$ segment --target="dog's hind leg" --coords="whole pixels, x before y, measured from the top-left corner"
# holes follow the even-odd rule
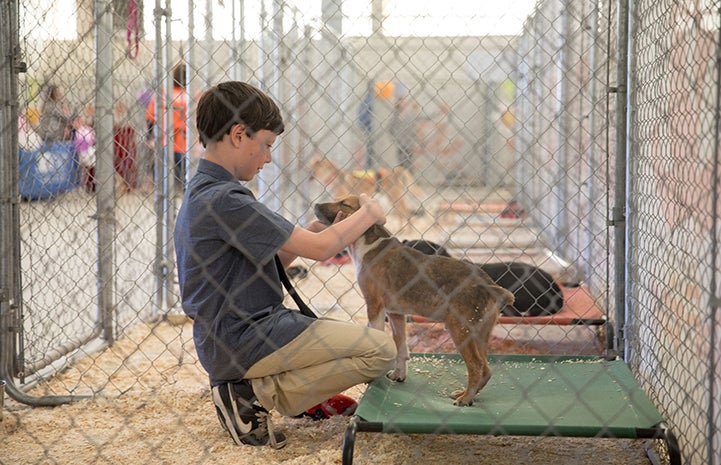
[[[466,365],[468,378],[466,388],[454,391],[451,395],[454,400],[454,404],[458,406],[471,406],[475,396],[491,377],[491,371],[485,356],[486,350],[480,350],[483,345],[481,341],[482,335],[477,332],[478,322],[474,325],[452,311],[446,323],[450,335],[454,342]]]
[[[388,313],[388,317],[392,331],[397,350],[396,366],[394,370],[388,374],[389,378],[395,381],[405,381],[407,374],[407,365],[409,358],[409,351],[407,342],[406,321],[406,314],[400,314]]]
[[[477,392],[484,388],[490,379],[492,374],[490,366],[488,362],[488,349],[490,342],[493,329],[497,320],[498,313],[494,308],[487,312],[484,318],[480,324],[476,326],[476,337],[474,337],[473,342],[477,347],[477,348],[483,368],[482,374]]]

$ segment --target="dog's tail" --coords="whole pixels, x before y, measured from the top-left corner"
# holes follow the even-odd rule
[[[513,293],[506,289],[500,286],[494,286],[495,296],[501,308],[512,305],[515,301],[515,297]]]

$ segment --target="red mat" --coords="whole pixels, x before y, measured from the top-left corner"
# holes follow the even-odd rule
[[[506,324],[571,325],[580,324],[599,325],[604,324],[606,320],[604,312],[598,306],[586,286],[570,287],[561,286],[564,299],[564,305],[558,313],[552,315],[529,317],[518,317],[500,316],[498,324]]]
[[[515,201],[506,202],[498,201],[476,202],[469,202],[460,200],[451,202],[442,202],[437,205],[437,216],[448,213],[481,214],[486,214],[497,215],[503,218],[519,219],[528,216],[523,207]]]
[[[552,315],[527,317],[517,316],[499,316],[498,324],[525,324],[548,325],[574,325],[578,324],[597,325],[603,325],[606,321],[605,314],[596,304],[587,287],[583,286],[569,287],[560,286],[564,297],[564,304],[560,311]],[[414,314],[411,320],[417,323],[425,323],[434,321]]]
[[[437,210],[443,213],[447,212],[462,213],[501,213],[508,206],[507,202],[500,201],[488,202],[481,202],[475,203],[464,201],[454,201],[452,202],[440,202],[438,205]]]

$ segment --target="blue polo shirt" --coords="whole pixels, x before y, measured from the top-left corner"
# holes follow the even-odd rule
[[[294,229],[294,225],[255,199],[252,193],[229,172],[217,164],[201,159],[196,173],[189,183],[177,217],[174,238],[182,306],[185,313],[194,320],[193,335],[199,360],[209,375],[212,385],[240,381],[251,366],[295,338],[308,327],[313,320],[283,306],[283,289],[274,260],[275,255]],[[278,372],[286,371],[280,366]]]

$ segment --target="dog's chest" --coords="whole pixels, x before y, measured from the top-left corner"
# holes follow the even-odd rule
[[[384,253],[388,246],[389,239],[385,238],[370,240],[366,236],[362,236],[349,247],[349,253],[353,261],[357,278],[361,283],[370,276],[379,274],[379,268],[382,267],[384,260]]]

